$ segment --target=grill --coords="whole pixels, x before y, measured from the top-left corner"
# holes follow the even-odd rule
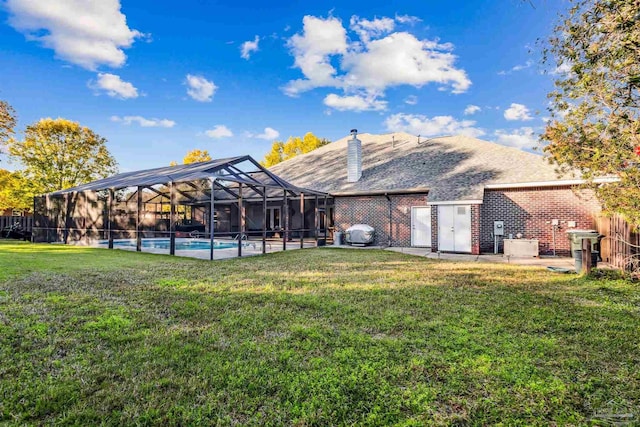
[[[345,239],[346,243],[353,245],[365,245],[373,243],[375,236],[375,229],[369,225],[363,224],[355,224],[347,229],[345,232]]]

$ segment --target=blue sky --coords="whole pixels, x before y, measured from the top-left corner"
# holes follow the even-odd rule
[[[565,1],[533,0],[533,4],[521,0],[449,2],[425,1],[394,5],[387,1],[293,2],[272,6],[269,2],[134,0],[0,0],[0,98],[9,102],[19,114],[19,130],[43,117],[65,117],[89,127],[108,139],[108,147],[124,171],[165,165],[182,158],[189,149],[206,149],[215,157],[249,154],[261,160],[273,141],[310,132],[334,141],[347,135],[352,127],[370,133],[401,131],[428,136],[462,133],[528,150],[536,143],[536,135],[544,125],[548,93],[552,88],[553,74],[542,73],[536,39],[549,37],[558,12],[567,7]],[[2,159],[2,167],[16,168]]]

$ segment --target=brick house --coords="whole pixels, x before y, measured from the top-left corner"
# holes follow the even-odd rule
[[[537,240],[540,254],[569,254],[569,243],[565,232],[569,229],[591,229],[601,208],[591,191],[579,189],[580,177],[570,175],[558,176],[555,168],[539,155],[466,136],[454,136],[426,139],[403,133],[381,135],[359,134],[357,138],[347,137],[308,153],[273,166],[270,170],[294,185],[331,194],[334,198],[333,219],[336,230],[343,231],[355,223],[367,223],[376,229],[376,245],[430,247],[432,251],[456,252],[477,254],[503,250],[503,238],[517,237]],[[501,220],[503,225],[495,235],[494,228]]]

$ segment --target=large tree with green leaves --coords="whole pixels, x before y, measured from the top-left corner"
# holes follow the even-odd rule
[[[107,149],[105,139],[88,128],[72,121],[60,118],[56,119],[46,118],[26,127],[23,140],[10,139],[8,143],[9,155],[24,165],[23,176],[33,183],[36,192],[44,193],[68,188],[113,174],[117,171],[117,163]]]
[[[557,26],[546,50],[545,60],[557,72],[556,90],[550,94],[552,118],[548,123],[542,139],[549,144],[544,149],[561,168],[578,168],[589,181],[606,210],[622,214],[633,224],[640,226],[640,159],[633,150],[640,142],[640,0],[573,0],[571,7]],[[601,186],[593,180],[605,176],[617,177],[618,181]]]
[[[23,176],[20,171],[12,172],[4,169],[0,169],[0,211],[7,209],[19,209],[32,210],[33,206],[34,189],[32,183]]]
[[[313,133],[309,132],[302,137],[291,137],[285,142],[275,140],[269,153],[266,154],[264,160],[261,162],[264,166],[269,167],[294,157],[298,155],[307,153],[330,143],[330,141],[326,139],[317,137]]]
[[[14,133],[14,129],[16,124],[15,112],[11,106],[7,102],[0,100],[0,154],[3,152],[2,147]]]

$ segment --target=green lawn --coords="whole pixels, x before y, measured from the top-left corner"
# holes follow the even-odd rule
[[[211,424],[226,425],[469,425],[640,424],[640,286],[621,280],[592,280],[516,266],[439,262],[385,251],[320,248],[215,262],[127,252],[0,241],[0,424],[159,425]]]

